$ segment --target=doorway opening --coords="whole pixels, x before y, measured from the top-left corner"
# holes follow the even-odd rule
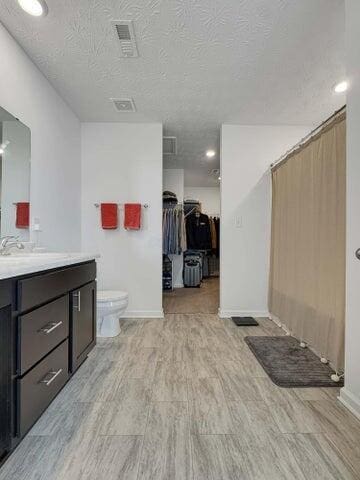
[[[163,177],[163,308],[165,314],[217,314],[219,309],[220,283],[220,190],[219,174],[214,178],[208,171],[204,172],[204,178],[198,175],[192,175],[192,170],[164,168]],[[197,181],[201,186],[194,185]]]

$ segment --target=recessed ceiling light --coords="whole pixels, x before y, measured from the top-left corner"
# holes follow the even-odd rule
[[[219,175],[218,180],[221,181],[221,176],[220,177]]]
[[[206,151],[206,156],[209,158],[213,158],[215,156],[216,152],[213,150],[210,150]]]
[[[48,12],[48,8],[46,3],[45,0],[18,0],[18,2],[21,8],[27,13],[33,16],[38,16],[36,17],[48,15],[47,14]]]
[[[0,147],[0,154],[1,156],[4,152],[4,149]]]
[[[346,81],[342,81],[335,85],[334,89],[335,93],[345,93],[348,88],[348,82]]]

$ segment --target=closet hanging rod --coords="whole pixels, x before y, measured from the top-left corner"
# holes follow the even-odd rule
[[[336,111],[319,125],[311,131],[296,144],[283,155],[276,161],[270,164],[270,171],[277,167],[282,163],[286,161],[288,157],[294,153],[299,149],[307,142],[310,140],[329,124],[339,116],[341,116],[346,110],[346,105],[345,105]]]
[[[149,208],[149,204],[145,203],[146,204],[141,204],[142,207],[146,209]],[[94,206],[97,208],[99,208],[101,204],[102,203],[94,203]],[[118,203],[116,204],[120,207],[125,205],[125,203]],[[114,203],[116,203],[115,201]]]

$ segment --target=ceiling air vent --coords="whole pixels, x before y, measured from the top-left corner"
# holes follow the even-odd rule
[[[138,53],[135,36],[134,29],[132,21],[113,21],[112,23],[114,27],[117,38],[120,43],[120,48],[121,56],[128,58],[139,57]]]
[[[163,137],[163,154],[166,155],[175,155],[177,152],[176,137],[172,137],[168,136],[167,137]]]
[[[110,100],[112,101],[117,111],[122,113],[131,112],[135,112],[136,108],[133,99],[123,99],[111,98]]]

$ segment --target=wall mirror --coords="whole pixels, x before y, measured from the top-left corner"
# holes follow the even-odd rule
[[[30,168],[31,146],[31,133],[29,128],[4,109],[0,107],[0,214],[1,218],[0,223],[0,236],[2,237],[10,235],[19,237],[23,241],[29,241],[30,211]]]

